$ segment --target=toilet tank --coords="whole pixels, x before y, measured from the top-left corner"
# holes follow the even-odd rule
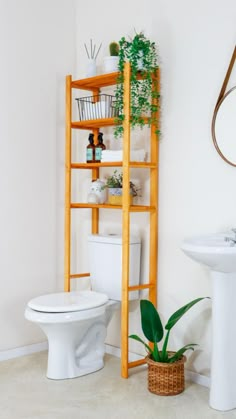
[[[95,291],[107,294],[109,299],[121,301],[122,277],[122,236],[113,234],[111,235],[92,234],[88,236],[89,266],[92,290]],[[129,286],[139,285],[140,279],[140,267],[141,245],[140,238],[131,236],[130,239]],[[139,298],[139,291],[129,292],[129,300],[134,300]]]

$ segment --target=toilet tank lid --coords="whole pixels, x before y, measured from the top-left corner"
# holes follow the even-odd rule
[[[84,291],[62,292],[53,294],[43,295],[35,298],[29,301],[28,306],[32,309],[38,311],[52,313],[57,313],[79,311],[90,309],[101,306],[107,302],[109,298],[105,294],[92,291]]]
[[[91,242],[97,242],[101,243],[114,244],[121,245],[122,243],[122,236],[117,234],[89,234],[88,237],[88,241]],[[140,238],[136,236],[130,236],[130,244],[140,244]]]

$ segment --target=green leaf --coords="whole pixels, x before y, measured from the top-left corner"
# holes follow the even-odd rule
[[[137,341],[138,341],[143,344],[148,351],[152,356],[153,358],[153,351],[140,337],[136,335],[129,335],[129,338],[131,338]]]
[[[150,301],[146,300],[141,300],[140,303],[141,317],[142,329],[145,336],[150,342],[160,342],[163,337],[163,333],[164,333],[162,324],[158,313],[156,309],[152,303]]]
[[[160,362],[161,361],[160,354],[158,348],[158,346],[156,342],[154,342],[154,346],[152,355],[152,359],[157,362]]]
[[[185,305],[175,312],[169,319],[165,327],[166,330],[170,330],[187,311],[197,303],[206,298],[210,298],[208,297],[201,297],[203,298],[198,298]]]
[[[192,344],[194,343],[186,345],[177,351],[173,356],[169,358],[167,362],[170,363],[172,363],[180,359],[184,353],[188,350],[190,350],[194,351],[194,346],[199,346],[196,344]]]
[[[168,358],[167,348],[169,337],[170,331],[168,330],[167,334],[166,334],[162,349],[161,354],[162,363],[163,362],[167,362],[166,361]]]

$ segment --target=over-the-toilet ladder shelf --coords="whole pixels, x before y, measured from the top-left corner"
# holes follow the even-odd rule
[[[119,162],[93,163],[72,163],[72,129],[84,129],[93,131],[96,142],[100,127],[115,126],[115,118],[107,118],[95,120],[72,121],[72,89],[90,90],[94,96],[99,94],[101,88],[116,84],[119,73],[104,74],[89,78],[74,81],[69,74],[66,78],[66,138],[65,167],[66,171],[65,180],[65,291],[70,291],[70,285],[71,279],[89,276],[89,273],[71,273],[71,210],[77,208],[91,208],[91,233],[96,235],[99,231],[99,209],[117,209],[122,211],[122,291],[121,314],[121,374],[123,378],[127,378],[129,368],[144,364],[145,358],[130,363],[128,358],[129,310],[129,292],[145,289],[149,290],[149,298],[155,306],[157,302],[157,250],[158,242],[157,238],[158,222],[157,208],[158,204],[158,141],[156,133],[156,125],[152,124],[150,128],[150,162],[130,162],[130,83],[131,75],[130,64],[126,62],[124,73],[124,111],[125,115],[123,143],[123,161]],[[116,206],[107,204],[71,203],[71,172],[75,169],[89,169],[92,173],[92,179],[98,179],[100,168],[104,167],[121,167],[123,172],[123,199],[122,206]],[[149,279],[147,283],[137,286],[129,286],[129,254],[130,232],[130,212],[148,212],[150,216],[149,229]],[[150,170],[150,205],[130,205],[129,195],[130,168],[145,168]],[[159,87],[159,70],[157,70],[157,79]],[[158,122],[159,115],[157,111],[156,116]]]

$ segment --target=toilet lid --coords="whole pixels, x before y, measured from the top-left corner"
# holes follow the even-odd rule
[[[37,311],[53,313],[60,312],[67,312],[80,311],[89,309],[100,306],[104,304],[108,301],[108,297],[104,294],[91,291],[79,291],[77,292],[64,292],[40,296],[33,299],[28,303],[28,307],[32,309]]]

